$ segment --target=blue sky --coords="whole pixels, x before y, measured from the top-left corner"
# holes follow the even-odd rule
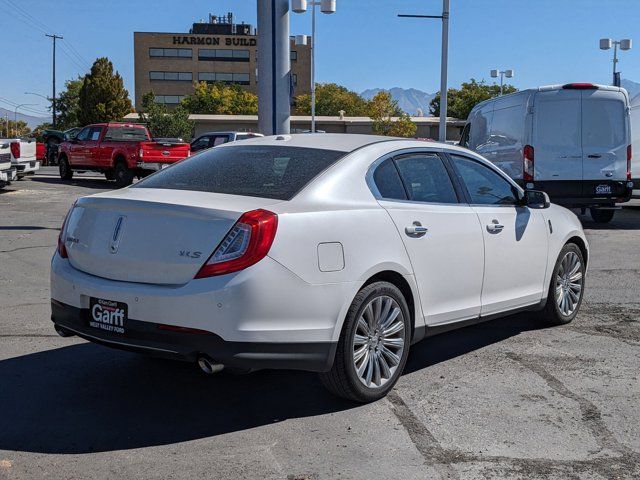
[[[611,82],[612,53],[598,50],[599,37],[631,38],[638,42],[636,48],[622,53],[619,68],[626,78],[640,82],[640,0],[451,0],[449,85],[456,86],[472,77],[489,79],[490,68],[513,68],[517,74],[512,83],[519,88],[574,81]],[[108,56],[122,75],[131,94],[134,90],[133,31],[187,31],[193,21],[206,17],[209,12],[220,14],[233,10],[237,20],[255,24],[256,0],[110,0],[106,2],[73,0],[0,0],[0,32],[3,68],[0,83],[0,98],[17,103],[36,103],[30,108],[43,111],[45,103],[41,98],[23,94],[28,91],[51,95],[51,40],[44,37],[44,30],[64,35],[58,59],[58,86],[81,73],[84,63],[91,63],[97,56]],[[337,14],[318,15],[317,50],[317,81],[339,83],[357,91],[369,88],[412,87],[433,93],[439,88],[440,21],[396,18],[397,13],[440,14],[441,0],[337,0]],[[291,34],[310,33],[310,15],[291,14]],[[18,5],[32,17],[18,14],[13,5]]]

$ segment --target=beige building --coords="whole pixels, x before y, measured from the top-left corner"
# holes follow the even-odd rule
[[[258,89],[257,83],[258,37],[250,24],[233,24],[232,14],[223,17],[215,17],[210,15],[208,23],[195,23],[189,33],[134,32],[135,103],[137,110],[144,94],[153,90],[158,102],[171,106],[178,104],[183,97],[192,93],[196,82],[221,82],[238,84],[257,95]],[[291,38],[291,80],[294,95],[310,92],[311,85],[310,72],[310,52],[309,45],[297,47]]]

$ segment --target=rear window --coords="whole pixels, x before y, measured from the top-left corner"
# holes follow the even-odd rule
[[[176,164],[137,183],[133,188],[153,188],[196,191],[289,200],[322,171],[337,161],[346,152],[296,147],[250,146],[230,146],[211,149]]]
[[[145,141],[150,140],[145,129],[140,127],[126,127],[109,127],[106,132],[105,136],[103,140],[122,141]]]

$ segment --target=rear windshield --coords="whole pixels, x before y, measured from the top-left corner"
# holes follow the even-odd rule
[[[106,132],[105,136],[103,140],[124,141],[145,141],[150,140],[145,129],[141,127],[109,127]]]
[[[137,183],[134,188],[154,188],[196,191],[289,200],[316,176],[343,156],[346,152],[296,147],[252,146],[227,146],[220,148],[213,148],[176,164]]]

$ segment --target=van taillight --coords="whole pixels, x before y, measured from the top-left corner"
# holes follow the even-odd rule
[[[66,243],[66,233],[67,223],[69,218],[77,203],[77,199],[72,205],[65,217],[58,237],[57,246],[57,250],[59,254],[62,258],[68,258],[68,254],[65,243]]]
[[[632,145],[628,145],[627,150],[627,181],[631,181],[632,177],[631,167],[632,153]]]
[[[532,182],[534,179],[534,148],[529,145],[525,145],[523,151],[523,180],[526,182]]]
[[[276,213],[261,209],[245,212],[238,220],[196,275],[196,279],[226,274],[242,270],[262,260],[267,254],[274,240],[277,228],[278,220]]]
[[[598,86],[590,83],[570,83],[562,86],[562,89],[569,89],[588,90],[593,90],[598,89]]]
[[[16,159],[20,159],[21,151],[20,142],[16,141],[17,142],[11,142],[10,147],[12,156]]]

